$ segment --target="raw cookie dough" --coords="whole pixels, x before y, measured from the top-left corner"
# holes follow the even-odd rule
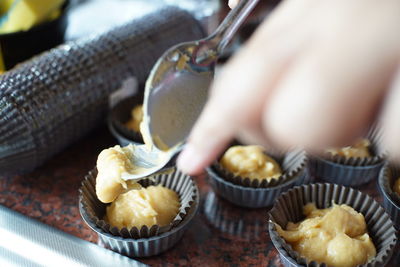
[[[353,208],[346,205],[333,205],[333,207],[326,209],[317,209],[314,203],[310,203],[303,207],[303,212],[306,217],[304,221],[295,224],[289,221],[285,231],[277,224],[277,231],[292,247],[309,261],[313,260],[321,263],[325,263],[329,266],[351,267],[366,263],[376,256],[376,249],[367,232],[366,223],[364,217],[361,213],[356,212]]]
[[[282,174],[281,168],[277,162],[273,159],[265,154],[263,148],[259,146],[233,146],[228,149],[223,156],[220,161],[221,164],[224,168],[238,176],[249,178],[252,180],[256,179],[261,180],[268,180],[275,179],[279,178]]]
[[[159,185],[157,186],[151,186],[137,190],[133,190],[118,196],[118,197],[111,205],[107,207],[106,220],[113,226],[121,228],[125,227],[129,228],[136,227],[140,229],[143,225],[150,227],[154,225],[164,226],[171,223],[179,212],[180,204],[179,197],[177,193],[165,187]]]
[[[393,188],[394,192],[396,192],[400,197],[400,178],[398,178],[395,183]]]
[[[134,148],[131,144],[123,148],[118,145],[104,150],[99,155],[97,161],[97,166],[98,174],[96,178],[96,192],[98,199],[104,203],[109,203],[116,199],[119,195],[127,190],[141,188],[140,184],[139,184],[133,180],[126,181],[121,178],[125,174],[133,173],[137,170],[131,161],[134,152]]]
[[[143,118],[143,106],[141,105],[136,105],[131,111],[131,119],[127,122],[125,124],[126,127],[136,132],[139,132],[140,130],[140,123],[142,122]]]
[[[333,156],[337,155],[348,158],[352,157],[356,157],[361,158],[371,157],[371,155],[369,151],[369,148],[371,144],[369,140],[367,139],[362,139],[358,141],[354,144],[354,145],[341,148],[337,148],[327,149],[326,152],[329,153]]]

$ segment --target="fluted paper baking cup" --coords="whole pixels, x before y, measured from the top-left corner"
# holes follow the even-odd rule
[[[379,188],[381,193],[383,197],[383,205],[386,210],[390,215],[393,220],[396,227],[400,230],[400,197],[397,193],[393,191],[393,187],[396,179],[400,178],[400,170],[399,166],[390,165],[388,162],[382,169],[379,176]]]
[[[105,246],[118,253],[131,257],[147,257],[157,255],[162,253],[173,247],[182,237],[184,233],[191,223],[198,210],[199,202],[199,196],[197,190],[197,197],[184,219],[180,224],[169,231],[157,236],[146,238],[135,239],[131,238],[125,238],[105,232],[90,219],[84,209],[81,202],[79,206],[81,215],[90,228],[97,233],[101,241]]]
[[[261,180],[238,176],[223,167],[218,161],[214,163],[211,167],[215,173],[234,184],[243,186],[247,187],[260,188],[264,188],[276,186],[287,182],[298,175],[305,167],[307,162],[307,158],[304,151],[292,151],[287,153],[275,154],[272,158],[278,163],[281,168],[283,172],[281,176],[276,179],[271,179],[269,180],[265,179]]]
[[[303,152],[299,152],[302,157],[296,157],[295,166],[293,169],[297,169],[284,183],[268,187],[260,187],[256,188],[232,183],[232,182],[223,177],[211,167],[207,169],[210,179],[210,184],[216,193],[231,202],[239,206],[253,208],[258,208],[271,206],[276,198],[283,192],[294,186],[310,182],[311,178],[305,166],[307,160],[305,155]],[[292,169],[286,169],[283,166],[283,171],[285,172]],[[296,166],[298,166],[298,171]]]
[[[165,226],[154,225],[150,227],[144,226],[140,228],[134,227],[130,229],[113,227],[103,219],[106,212],[106,206],[108,205],[101,202],[97,199],[95,187],[97,171],[93,170],[85,177],[80,190],[80,201],[83,211],[93,224],[102,229],[102,232],[125,238],[135,238],[133,239],[147,238],[157,236],[169,231],[180,224],[182,222],[194,203],[198,200],[198,189],[194,181],[191,177],[184,174],[176,170],[170,173],[158,174],[145,179],[139,182],[144,188],[152,185],[160,184],[178,193],[180,200],[180,207],[179,212],[172,222],[169,225]]]
[[[117,131],[117,130],[112,122],[111,116],[108,116],[107,120],[107,124],[108,128],[111,133],[116,139],[122,148],[130,144],[134,143],[139,144],[136,142],[134,142],[130,139],[129,139]]]
[[[368,133],[367,132],[366,137],[371,143],[371,147],[370,145],[369,150],[373,157],[358,158],[360,157],[345,157],[338,155],[333,155],[329,153],[326,153],[321,157],[331,162],[343,165],[354,166],[368,166],[375,165],[384,161],[385,157],[385,152],[380,149],[379,145],[381,142],[382,137],[382,133],[379,126],[374,125],[370,129]]]
[[[377,253],[375,258],[366,264],[358,266],[367,267],[384,266],[390,259],[397,241],[395,228],[390,217],[380,205],[373,198],[354,189],[335,184],[310,184],[296,187],[281,195],[276,201],[273,207],[269,213],[269,232],[271,240],[279,253],[284,266],[297,266],[318,267],[326,266],[326,264],[313,261],[308,261],[297,253],[278,233],[276,229],[276,224],[279,224],[284,230],[289,222],[298,222],[304,219],[303,212],[303,206],[310,202],[315,203],[318,208],[327,208],[331,206],[333,202],[337,204],[347,204],[364,215],[369,233],[375,246]]]
[[[373,165],[362,166],[358,166],[344,165],[332,162],[328,160],[318,157],[310,157],[309,164],[310,173],[314,176],[328,182],[348,186],[359,186],[367,183],[378,177],[380,171],[384,164],[384,161],[377,163]]]
[[[334,183],[349,186],[359,186],[367,183],[377,178],[384,163],[385,156],[385,152],[379,149],[379,145],[381,142],[382,135],[380,127],[376,126],[371,127],[366,137],[371,143],[370,150],[372,157],[361,158],[353,157],[345,157],[337,155],[333,155],[326,153],[321,156],[310,156],[310,162],[309,166],[311,174],[314,176],[330,183]]]
[[[126,124],[131,118],[131,110],[138,105],[141,105],[143,102],[143,95],[136,95],[131,97],[124,99],[119,102],[111,109],[110,114],[111,122],[118,134],[129,140],[134,143],[143,143],[143,139],[140,133],[133,130],[127,127],[126,128]],[[117,139],[119,137],[115,136]]]
[[[255,241],[261,239],[262,235],[265,230],[265,213],[257,209],[251,210],[244,208],[238,207],[223,199],[218,197],[214,191],[210,190],[205,197],[203,208],[204,208],[204,214],[210,224],[221,232],[224,238],[235,240],[239,239],[247,241]]]

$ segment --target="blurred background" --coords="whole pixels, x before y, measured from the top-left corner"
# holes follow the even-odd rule
[[[12,68],[17,64],[30,58],[34,55],[47,50],[67,41],[71,41],[83,37],[108,31],[114,27],[126,23],[150,13],[164,5],[170,5],[177,6],[191,13],[202,25],[207,33],[211,33],[228,11],[227,0],[94,0],[2,0],[0,4],[0,71],[3,72]],[[249,36],[255,28],[277,1],[262,1],[257,9],[243,28],[238,39],[227,53],[229,53]]]

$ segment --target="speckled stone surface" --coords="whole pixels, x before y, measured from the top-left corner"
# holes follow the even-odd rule
[[[266,230],[267,210],[263,209],[253,210],[238,208],[217,197],[210,188],[205,177],[197,177],[201,193],[201,208],[192,225],[177,246],[161,255],[139,260],[152,266],[282,266],[279,257],[270,240]],[[101,150],[117,143],[108,132],[105,127],[101,127],[90,135],[60,154],[32,173],[25,175],[0,177],[0,204],[5,206],[83,239],[93,242],[98,243],[97,237],[85,224],[80,217],[78,207],[78,189],[85,174],[95,165],[96,157]],[[361,188],[361,189],[380,201],[380,196],[376,189],[375,181]],[[388,266],[398,266],[400,259],[393,259]],[[400,248],[396,248],[397,254],[399,254]]]

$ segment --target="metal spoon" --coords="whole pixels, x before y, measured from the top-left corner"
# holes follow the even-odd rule
[[[214,76],[214,68],[218,58],[245,19],[260,0],[242,0],[227,16],[214,33],[205,39],[180,44],[168,50],[155,64],[146,83],[144,103],[144,119],[141,130],[145,140],[146,145],[136,145],[133,164],[145,170],[139,174],[125,175],[124,179],[128,180],[141,178],[153,174],[167,165],[175,154],[183,148],[184,142],[207,100],[208,90]]]

